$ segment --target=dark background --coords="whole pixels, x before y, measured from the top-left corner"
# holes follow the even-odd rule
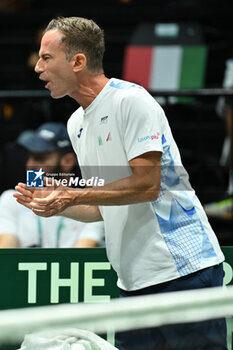
[[[233,1],[205,0],[135,0],[127,1],[113,0],[109,1],[39,0],[0,0],[0,77],[1,85],[0,90],[44,90],[43,84],[32,70],[28,67],[27,62],[30,52],[39,50],[36,41],[37,32],[56,16],[78,16],[90,18],[97,22],[105,30],[106,46],[106,53],[104,59],[105,72],[107,76],[121,78],[123,69],[124,51],[136,26],[143,22],[164,23],[171,22],[180,23],[196,23],[200,24],[204,42],[208,49],[207,67],[205,78],[204,87],[209,88],[221,87],[224,73],[226,60],[232,56],[233,38]],[[217,98],[206,98],[187,105],[181,104],[164,106],[168,119],[181,152],[183,161],[190,175],[191,182],[203,203],[217,200],[223,196],[226,190],[228,178],[228,168],[219,166],[219,159],[225,134],[225,128],[224,121],[218,117],[215,110]],[[77,103],[69,98],[54,101],[49,97],[22,98],[0,97],[0,161],[1,165],[0,180],[0,192],[8,188],[12,188],[24,175],[22,164],[26,158],[26,154],[15,145],[15,140],[23,130],[37,128],[41,123],[52,120],[66,122],[70,115],[77,107]],[[213,222],[223,243],[232,243],[232,222]]]

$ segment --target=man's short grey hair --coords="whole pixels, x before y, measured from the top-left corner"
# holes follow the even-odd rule
[[[87,61],[87,67],[90,71],[97,72],[103,72],[103,57],[105,49],[104,37],[104,33],[102,29],[92,20],[87,19],[79,17],[58,17],[58,18],[51,20],[44,32],[54,29],[59,30],[63,35],[62,41],[65,45],[65,49],[67,60],[70,60],[75,54],[80,53],[85,54]]]

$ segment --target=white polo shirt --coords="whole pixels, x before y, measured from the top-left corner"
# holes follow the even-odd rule
[[[222,262],[224,258],[215,235],[210,226],[204,211],[189,182],[188,175],[182,165],[180,155],[163,110],[149,93],[141,87],[135,84],[112,78],[95,99],[85,110],[81,107],[73,113],[68,122],[68,132],[80,166],[84,178],[98,177],[104,179],[106,184],[120,179],[130,175],[131,171],[129,164],[130,160],[149,151],[157,151],[162,152],[161,165],[161,187],[159,196],[156,201],[136,204],[116,206],[100,206],[100,210],[104,219],[107,251],[108,257],[118,276],[118,287],[127,290],[135,290],[174,279]]]
[[[82,238],[94,239],[101,247],[104,243],[104,226],[102,222],[84,223],[63,217],[56,216],[47,218],[39,217],[30,210],[18,203],[13,196],[14,190],[7,190],[2,193],[0,197],[0,235],[6,233],[16,235],[19,241],[19,247],[23,247],[40,246],[44,248],[56,248],[54,247],[65,248],[74,247],[75,243]]]

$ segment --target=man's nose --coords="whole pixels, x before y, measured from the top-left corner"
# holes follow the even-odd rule
[[[41,59],[42,58],[39,58],[35,66],[35,68],[34,68],[36,73],[41,73],[43,70]]]
[[[31,156],[30,156],[27,161],[26,164],[26,168],[29,170],[36,170],[38,166],[38,162]]]

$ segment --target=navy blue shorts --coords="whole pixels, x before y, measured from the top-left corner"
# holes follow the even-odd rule
[[[153,328],[116,333],[116,347],[120,350],[227,350],[226,339],[226,326],[225,319],[214,320],[165,326]],[[221,286],[223,282],[223,269],[222,264],[204,269],[183,277],[179,278],[175,280],[148,287],[140,290],[129,292],[120,289],[120,297],[126,297],[162,293],[212,287]]]

